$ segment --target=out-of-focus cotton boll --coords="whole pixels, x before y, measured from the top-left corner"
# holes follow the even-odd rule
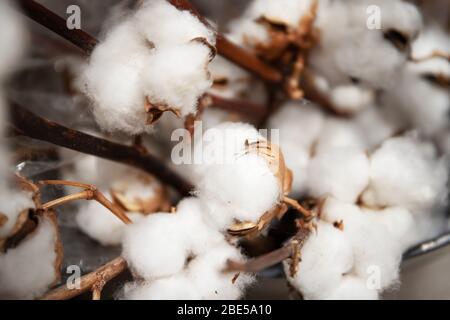
[[[209,91],[210,93],[215,94],[224,98],[250,101],[256,103],[265,103],[267,94],[263,83],[246,71],[220,56],[218,56],[209,64],[209,68],[213,81],[213,85]]]
[[[133,135],[150,131],[149,122],[156,120],[148,114],[153,107],[161,111],[173,111],[183,116],[196,111],[198,99],[212,84],[207,67],[212,55],[209,45],[215,45],[214,32],[205,27],[200,21],[188,12],[179,11],[166,1],[158,0],[156,1],[146,1],[138,11],[112,28],[101,43],[95,49],[87,66],[78,81],[78,85],[93,102],[93,113],[100,126],[106,131],[120,131]],[[167,17],[160,28],[154,19],[155,13]]]
[[[405,117],[410,123],[414,127],[420,130],[425,134],[429,136],[433,136],[448,125],[448,114],[450,110],[450,93],[445,87],[440,84],[440,79],[450,79],[450,64],[448,60],[443,57],[429,57],[435,52],[439,52],[443,54],[450,54],[450,41],[448,35],[443,31],[434,27],[426,28],[422,35],[414,42],[412,56],[419,61],[413,61],[408,63],[407,68],[403,72],[399,82],[393,89],[388,91],[392,105],[402,111]]]
[[[400,41],[401,48],[396,47],[397,43],[392,43],[388,40],[393,32],[400,35],[408,42],[416,37],[421,27],[421,17],[416,7],[404,1],[394,1],[379,0],[375,1],[340,1],[330,2],[324,11],[319,11],[317,25],[321,32],[321,40],[318,46],[314,49],[310,60],[313,68],[328,79],[332,86],[350,83],[350,78],[357,79],[372,88],[388,88],[392,83],[396,75],[406,62],[408,55],[408,44]],[[371,6],[377,6],[381,13],[381,29],[370,30],[367,25],[368,21],[367,9]]]
[[[381,143],[401,130],[402,126],[402,119],[399,119],[392,114],[394,108],[389,108],[389,110],[383,106],[373,105],[355,115],[354,122],[365,141],[368,151],[372,150],[374,147],[378,147]]]
[[[291,277],[289,271],[289,260],[284,261],[285,272],[290,283],[307,299],[322,299],[332,294],[335,288],[339,286],[343,279],[345,274],[352,271],[353,265],[353,253],[351,244],[342,231],[325,222],[319,222],[317,232],[310,235],[301,249],[301,260],[298,271],[294,278]]]
[[[337,86],[331,90],[330,97],[331,102],[333,106],[338,112],[349,113],[353,114],[358,112],[364,109],[370,105],[374,98],[374,94],[373,91],[360,87],[353,85],[344,85],[342,86]]]
[[[142,77],[149,62],[149,58],[152,54],[153,49],[146,44],[131,21],[127,20],[116,26],[107,34],[105,39],[95,49],[91,55],[89,63],[82,73],[78,86],[93,102],[93,112],[96,120],[105,131],[123,131],[132,134],[142,133],[147,130],[146,122],[145,101],[145,95],[143,89]]]
[[[59,246],[59,235],[55,220],[45,216],[39,218],[39,222],[37,228],[15,248],[11,248],[4,254],[0,255],[0,298],[7,299],[33,299],[42,295],[58,280],[62,256],[62,252]]]
[[[201,178],[197,186],[199,197],[204,200],[211,207],[222,208],[219,219],[225,221],[235,219],[243,221],[256,221],[267,211],[273,208],[278,202],[283,194],[282,185],[271,168],[267,159],[259,152],[263,153],[265,149],[252,150],[251,143],[266,141],[253,126],[240,123],[225,123],[207,131],[203,136],[201,149],[195,151],[203,161],[198,170]],[[199,142],[194,146],[199,149]],[[217,210],[210,210],[215,215]],[[224,211],[229,213],[223,215]]]
[[[280,146],[283,147],[287,143],[294,143],[299,148],[309,150],[319,135],[324,125],[325,117],[317,105],[307,103],[289,102],[281,107],[279,111],[270,118],[269,125],[271,129],[279,130],[279,134]]]
[[[256,21],[258,18],[265,17],[271,20],[282,22],[294,28],[297,27],[300,20],[310,9],[312,1],[310,0],[304,1],[290,0],[286,0],[282,2],[275,0],[254,0],[247,9],[243,15],[243,16],[236,20],[232,21],[229,27],[230,33],[230,37],[239,44],[244,45],[252,44],[260,42],[264,43],[269,40],[267,32],[264,26]]]
[[[355,202],[359,196],[367,186],[369,181],[369,160],[365,152],[359,150],[354,148],[335,148],[320,153],[311,159],[309,166],[308,179],[309,192],[311,196],[318,198],[331,195],[343,201]]]
[[[123,256],[128,262],[131,268],[139,275],[148,280],[176,274],[183,270],[188,259],[189,255],[200,253],[217,243],[224,241],[222,235],[209,228],[201,217],[203,210],[199,204],[199,200],[193,199],[185,199],[179,206],[176,213],[172,214],[168,213],[158,213],[147,216],[141,219],[137,223],[127,226],[123,238]],[[160,245],[162,240],[165,245]]]
[[[362,150],[364,150],[366,146],[364,139],[359,128],[353,121],[334,118],[328,118],[323,125],[322,130],[317,140],[314,150],[317,155],[323,152],[328,152],[332,149],[341,148],[352,148]]]
[[[106,208],[94,201],[90,201],[82,204],[78,209],[78,213],[76,219],[77,224],[81,231],[82,231],[90,237],[105,246],[111,246],[120,245],[126,225]],[[127,216],[134,222],[138,221],[139,219],[143,217],[140,213],[128,213]],[[111,196],[105,193],[105,196],[109,197]]]
[[[128,300],[199,300],[201,297],[191,280],[184,273],[147,282],[139,283],[133,283],[125,285],[121,298]]]
[[[383,224],[401,245],[402,251],[407,249],[416,242],[419,236],[417,233],[416,222],[413,215],[405,208],[401,207],[391,207],[381,210],[373,210],[362,208],[362,213],[372,215],[374,219]],[[423,217],[427,219],[428,215]]]
[[[350,241],[352,245],[354,258],[354,265],[353,272],[359,277],[368,279],[373,275],[377,276],[379,281],[380,289],[384,289],[394,284],[398,280],[399,266],[401,259],[402,252],[400,243],[381,222],[376,221],[370,214],[365,214],[358,206],[340,201],[332,198],[328,198],[323,208],[321,217],[325,220],[331,223],[338,222],[342,222],[343,226],[343,232]]]
[[[269,121],[269,127],[273,130],[279,130],[279,144],[282,150],[287,166],[292,170],[293,174],[292,196],[301,196],[306,192],[307,184],[308,163],[311,156],[313,146],[322,129],[324,121],[324,114],[319,110],[318,106],[295,102],[289,102],[280,109]]]
[[[364,279],[348,275],[350,276],[344,276],[342,281],[330,295],[326,296],[326,300],[378,300],[378,290],[371,288],[370,283]]]
[[[22,56],[25,46],[27,35],[22,18],[18,12],[12,6],[12,1],[3,1],[0,5],[0,46],[2,49],[0,53],[0,81],[3,81],[5,76],[9,74],[16,67],[18,62]]]
[[[2,223],[0,223],[0,240],[5,239],[12,233],[16,226],[17,220],[20,214],[26,210],[35,207],[33,202],[31,193],[14,189],[2,183],[0,190],[0,215]]]
[[[253,282],[253,277],[244,273],[240,274],[237,279],[233,281],[234,274],[229,272],[225,273],[222,271],[225,269],[227,260],[239,261],[243,260],[242,256],[238,249],[224,242],[222,245],[211,248],[206,254],[196,257],[190,263],[187,272],[188,277],[191,279],[202,299],[227,300],[233,300],[240,299],[244,293],[244,289]]]
[[[362,199],[363,203],[369,206],[381,207],[388,206],[403,206],[414,212],[428,209],[445,204],[448,190],[446,185],[448,176],[446,165],[444,160],[437,157],[433,144],[421,141],[410,135],[387,140],[370,158],[370,186],[364,193]]]

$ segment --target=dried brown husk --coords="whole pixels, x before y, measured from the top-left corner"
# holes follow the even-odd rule
[[[137,212],[146,215],[160,211],[166,211],[170,209],[170,203],[168,199],[167,190],[163,186],[159,185],[155,185],[155,179],[150,176],[141,174],[136,177],[142,182],[150,188],[153,188],[155,193],[153,196],[146,198],[135,197],[133,198],[126,197],[126,184],[121,188],[116,187],[111,189],[112,201],[120,207],[125,211],[130,212]]]
[[[304,91],[300,88],[301,84],[301,80],[305,68],[308,55],[311,49],[318,43],[320,36],[319,30],[313,26],[317,15],[318,1],[313,1],[310,10],[300,20],[298,25],[294,27],[290,25],[285,21],[275,19],[269,16],[263,16],[256,20],[259,23],[265,27],[268,33],[269,41],[264,43],[256,41],[250,37],[245,37],[245,42],[254,48],[258,56],[269,63],[278,64],[280,69],[287,70],[285,85],[285,90],[289,97],[293,99],[300,99],[304,97]]]

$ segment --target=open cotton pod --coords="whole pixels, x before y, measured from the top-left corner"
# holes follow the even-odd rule
[[[268,141],[251,125],[240,123],[224,123],[205,132],[201,141],[196,141],[195,152],[199,153],[203,161],[198,170],[201,174],[197,187],[198,196],[209,208],[208,212],[214,221],[220,229],[230,228],[233,234],[239,234],[239,227],[233,225],[237,223],[242,227],[242,232],[247,233],[252,229],[260,230],[268,221],[261,223],[264,215],[276,208],[283,209],[277,206],[282,203],[291,189],[292,179],[292,172],[286,167],[282,153],[278,146]]]
[[[205,209],[203,205],[198,199],[188,198],[179,203],[174,213],[162,212],[146,216],[136,223],[126,226],[122,244],[124,257],[135,274],[146,279],[153,279],[177,274],[183,270],[188,260],[194,256],[204,253],[216,244],[225,241],[223,235],[209,226],[203,217]]]
[[[98,44],[92,54],[89,63],[78,80],[78,85],[93,102],[93,113],[100,126],[106,131],[120,131],[133,135],[151,130],[149,125],[158,120],[164,112],[169,111],[179,116],[184,116],[196,112],[198,100],[212,84],[208,68],[209,63],[215,55],[215,33],[207,27],[188,11],[180,11],[164,0],[145,0],[137,11],[109,29],[103,41]]]
[[[408,209],[413,213],[418,213],[431,210],[435,207],[441,207],[445,205],[448,191],[447,184],[448,175],[445,160],[438,157],[436,149],[431,143],[422,141],[413,134],[389,139],[382,144],[370,157],[370,172],[369,185],[361,197],[362,204],[370,207],[381,208],[388,206],[402,206]]]
[[[5,299],[31,299],[36,298],[42,295],[59,281],[63,253],[55,214],[51,211],[30,211],[29,220],[26,228],[18,233],[16,237],[9,239],[6,248],[6,252],[0,255],[0,298]]]
[[[168,211],[170,208],[170,204],[167,198],[167,194],[165,189],[155,178],[143,173],[141,174],[137,173],[134,175],[128,176],[116,181],[111,185],[110,192],[114,202],[120,206],[124,211],[141,213],[145,215],[159,211]]]

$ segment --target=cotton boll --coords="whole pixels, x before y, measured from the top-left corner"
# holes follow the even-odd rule
[[[321,33],[321,39],[319,45],[311,51],[310,60],[312,68],[327,78],[332,86],[351,83],[351,78],[356,79],[371,88],[389,88],[395,79],[395,77],[404,65],[408,57],[407,48],[397,48],[397,43],[391,43],[386,35],[393,31],[403,36],[407,42],[413,40],[417,35],[421,27],[421,19],[419,11],[413,6],[403,1],[389,1],[381,0],[377,1],[339,1],[329,2],[325,10],[319,11],[318,20],[316,24]],[[367,7],[377,5],[382,13],[381,29],[370,30],[367,26],[368,20]]]
[[[157,213],[144,217],[137,223],[127,226],[123,238],[123,256],[128,262],[131,268],[138,274],[148,280],[173,275],[181,272],[184,268],[188,258],[192,254],[196,254],[207,250],[208,246],[214,246],[215,243],[223,241],[223,237],[220,233],[208,230],[204,222],[199,216],[203,212],[198,200],[188,199],[182,202],[178,207],[176,213]]]
[[[220,56],[216,56],[213,61],[209,65],[209,69],[213,80],[213,84],[209,91],[211,93],[224,98],[250,101],[256,103],[265,103],[267,94],[263,83],[254,77],[248,72],[237,66],[224,58]]]
[[[212,165],[205,173],[204,177],[198,185],[199,196],[209,202],[216,202],[227,209],[231,219],[234,218],[243,221],[258,221],[261,216],[267,211],[273,208],[278,202],[282,193],[279,182],[269,168],[266,160],[256,155],[250,154],[236,159],[233,164]]]
[[[369,160],[364,152],[353,148],[336,148],[329,151],[320,153],[311,159],[308,172],[308,180],[309,192],[311,196],[318,198],[329,195],[331,195],[343,201],[355,202],[360,194],[364,191],[369,181]]]
[[[334,108],[335,107],[337,111],[347,113],[356,113],[366,108],[374,99],[374,95],[373,91],[369,90],[353,85],[345,85],[343,86],[338,86],[332,89],[330,95],[331,102]]]
[[[136,14],[135,21],[138,30],[141,30],[142,34],[157,47],[166,46],[176,46],[181,44],[185,44],[196,38],[205,38],[211,45],[215,45],[215,32],[206,26],[196,17],[188,11],[179,10],[173,6],[166,0],[146,0],[139,9]]]
[[[371,157],[370,162],[370,183],[369,187],[363,194],[362,200],[366,205],[382,207],[385,206],[404,206],[413,212],[422,210],[426,210],[434,206],[438,206],[443,205],[446,201],[446,196],[448,191],[446,186],[448,173],[447,172],[445,161],[437,157],[434,147],[429,143],[420,141],[412,136],[405,136],[387,140]]]
[[[82,231],[90,237],[105,246],[111,246],[120,245],[126,225],[107,209],[95,201],[89,201],[82,204],[78,209],[76,220],[77,224],[81,231]],[[128,213],[127,216],[135,223],[144,216],[138,213]]]
[[[12,232],[16,229],[17,225],[17,221],[20,214],[29,209],[35,207],[33,202],[31,193],[19,190],[13,190],[10,186],[6,186],[2,185],[0,193],[0,217],[2,217],[0,225],[0,240],[5,239],[10,236]]]
[[[110,132],[118,130],[131,134],[138,134],[146,131],[145,96],[142,85],[142,76],[148,65],[152,50],[140,36],[138,31],[130,20],[126,20],[112,29],[101,44],[97,45],[90,58],[89,64],[83,72],[78,85],[93,102],[93,112],[96,120],[103,129]]]
[[[126,285],[123,291],[123,299],[130,300],[197,300],[201,299],[201,295],[197,291],[191,280],[183,274],[177,274],[177,275],[142,283],[132,283]]]
[[[286,164],[292,171],[293,175],[292,188],[290,196],[295,198],[299,198],[304,195],[307,191],[308,185],[308,171],[310,160],[310,153],[297,145],[294,141],[293,143],[286,143],[282,145],[283,154],[285,159]]]
[[[353,251],[350,243],[342,231],[325,222],[319,222],[317,232],[311,234],[304,244],[301,250],[301,260],[297,274],[292,278],[289,273],[289,260],[284,262],[285,272],[289,281],[295,288],[301,292],[306,299],[322,299],[332,293],[335,288],[339,286],[343,279],[345,274],[351,271],[353,266]]]
[[[362,209],[362,213],[372,215],[375,220],[383,224],[401,245],[402,251],[407,249],[417,241],[418,234],[417,233],[416,222],[413,216],[406,208],[400,207],[391,207],[382,210],[378,210]]]
[[[350,120],[339,119],[335,118],[328,118],[323,125],[321,132],[317,140],[314,151],[317,154],[328,151],[335,148],[353,148],[362,150],[365,149],[365,142],[358,127],[357,127],[355,123]]]
[[[369,279],[372,274],[379,275],[379,279],[380,289],[387,288],[397,282],[402,252],[400,243],[389,231],[384,225],[369,214],[365,214],[358,206],[329,198],[322,209],[321,217],[325,220],[331,223],[338,222],[342,222],[343,226],[343,232],[350,241],[353,249],[354,261],[353,273],[362,278]]]
[[[326,299],[331,300],[378,300],[378,294],[377,290],[370,288],[370,283],[363,279],[357,277],[351,276],[344,276],[343,279],[339,285]]]
[[[264,43],[268,41],[268,35],[266,30],[262,24],[257,23],[256,19],[263,17],[269,18],[270,20],[279,21],[288,25],[294,28],[297,26],[302,16],[308,12],[311,6],[311,1],[305,1],[287,0],[282,2],[274,0],[254,0],[246,10],[243,16],[231,22],[229,28],[231,38],[239,44],[243,45],[251,43],[252,44],[260,42]]]
[[[250,275],[243,273],[239,275],[235,282],[232,281],[235,274],[229,272],[225,273],[222,271],[225,269],[227,260],[239,261],[243,260],[239,250],[225,242],[222,245],[212,248],[204,255],[198,256],[191,261],[188,268],[187,275],[197,289],[202,299],[211,300],[235,300],[242,297],[245,288],[253,282],[253,279]]]
[[[22,18],[18,12],[12,6],[12,2],[8,1],[3,1],[0,5],[0,46],[2,50],[0,54],[0,81],[3,81],[5,76],[14,70],[24,51],[27,35]]]
[[[194,42],[192,42],[172,48],[157,50],[145,67],[152,71],[143,74],[143,79],[144,91],[149,100],[152,105],[157,105],[168,106],[179,110],[183,116],[191,113],[195,113],[199,97],[213,85],[207,69],[207,65],[211,51],[207,46]]]
[[[280,145],[284,152],[284,145],[288,143],[294,143],[300,148],[308,150],[310,149],[322,130],[325,121],[324,116],[317,105],[307,103],[289,102],[283,106],[269,119],[269,128],[279,130]]]
[[[39,218],[39,222],[37,228],[16,247],[10,249],[4,254],[0,256],[0,297],[10,299],[32,299],[41,296],[58,280],[62,258],[62,248],[60,247],[58,230],[55,219],[46,215]]]
[[[394,108],[386,108],[383,106],[373,105],[355,115],[354,122],[365,141],[365,143],[369,150],[380,145],[382,142],[391,137],[401,130],[403,119],[398,119],[392,113],[396,111]]]

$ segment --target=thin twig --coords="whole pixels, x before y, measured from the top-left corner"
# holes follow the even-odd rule
[[[267,113],[267,109],[265,106],[253,103],[250,103],[245,101],[228,99],[209,93],[206,96],[207,99],[209,97],[211,106],[220,109],[232,112],[236,112],[245,115],[250,116],[255,119],[260,119]]]
[[[87,184],[83,184],[78,182],[67,181],[63,180],[44,180],[39,182],[42,185],[63,185],[81,188],[85,189],[84,191],[77,193],[65,196],[51,201],[41,206],[44,209],[48,209],[65,204],[66,203],[78,200],[95,200],[106,208],[119,218],[123,222],[126,224],[131,224],[132,222],[120,207],[119,207],[107,199],[95,186]]]
[[[104,284],[116,277],[127,269],[127,263],[123,257],[119,257],[107,263],[95,271],[85,275],[80,280],[80,285],[78,288],[70,289],[65,284],[49,292],[42,297],[41,300],[67,300],[78,296],[89,291],[99,291],[96,287],[100,284]],[[93,292],[93,298],[99,297],[99,292]]]
[[[273,251],[250,260],[244,263],[242,263],[230,260],[227,261],[227,266],[225,270],[227,272],[246,272],[255,273],[260,272],[285,260],[291,257],[293,253],[291,242],[282,247]],[[310,234],[310,230],[305,228],[301,228],[297,233],[292,240],[298,242],[301,246]]]
[[[10,103],[10,118],[14,130],[22,135],[35,139],[44,141],[83,153],[92,155],[129,165],[143,170],[153,175],[163,182],[172,187],[182,195],[189,195],[194,187],[183,178],[173,171],[164,163],[152,155],[132,147],[120,144],[86,134],[63,126],[59,124],[40,117],[32,113],[16,103]]]

